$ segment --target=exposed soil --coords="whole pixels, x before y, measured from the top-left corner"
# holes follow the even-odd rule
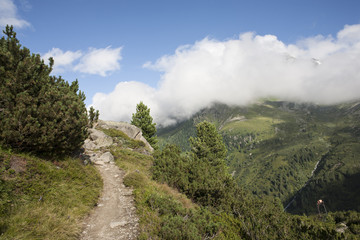
[[[104,240],[127,239],[136,239],[138,232],[138,219],[136,215],[136,210],[133,201],[132,190],[123,186],[123,180],[124,172],[117,167],[114,162],[107,163],[98,165],[96,165],[103,179],[104,186],[102,194],[96,207],[84,223],[84,229],[81,238],[83,240],[91,240],[100,239]]]
[[[10,160],[10,168],[12,169],[17,173],[23,172],[27,170],[26,169],[27,162],[25,158],[18,157],[16,156],[12,156]]]

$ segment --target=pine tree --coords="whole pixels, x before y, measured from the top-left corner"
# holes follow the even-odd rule
[[[225,161],[226,153],[226,149],[221,136],[217,131],[214,125],[206,121],[200,123],[196,125],[197,131],[197,137],[189,139],[191,145],[192,161],[190,169],[189,183],[189,195],[197,202],[205,206],[211,206],[228,210],[234,200],[234,195],[235,183],[231,175],[228,173]]]
[[[156,148],[157,139],[155,135],[156,133],[156,123],[153,123],[153,119],[150,114],[150,108],[148,108],[142,101],[137,105],[136,109],[136,113],[132,114],[132,119],[131,124],[132,124],[140,128],[144,137],[149,143],[153,148]]]
[[[94,122],[98,122],[99,118],[99,110],[96,110],[94,120]]]
[[[70,84],[60,77],[50,76],[54,62],[52,58],[49,59],[51,65],[47,66],[38,54],[30,54],[29,48],[21,47],[12,26],[7,26],[4,32],[5,36],[0,39],[0,137],[2,144],[18,150],[51,155],[58,154],[66,154],[71,152],[80,147],[87,136],[87,116],[84,102],[85,96],[83,92],[79,91],[79,86],[77,80]]]
[[[206,121],[200,123],[196,125],[197,131],[197,138],[190,137],[189,141],[192,147],[192,152],[200,159],[204,159],[204,158],[208,161],[213,165],[223,164],[222,163],[226,156],[227,151],[221,135],[217,132],[216,127],[212,124]]]
[[[93,106],[91,106],[89,110],[89,127],[91,127],[91,129],[94,125],[94,123],[97,123],[99,118],[99,110],[96,110],[96,112]]]

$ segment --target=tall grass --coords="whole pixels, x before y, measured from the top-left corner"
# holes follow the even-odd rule
[[[20,154],[14,154],[1,150],[0,155],[0,199],[0,239],[77,239],[81,230],[81,220],[92,208],[96,203],[102,188],[102,182],[100,176],[94,167],[90,165],[84,166],[79,159],[69,158],[57,161],[49,161],[28,155]]]

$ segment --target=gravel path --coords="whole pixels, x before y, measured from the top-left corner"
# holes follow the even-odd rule
[[[85,240],[95,240],[99,239],[104,240],[127,239],[127,240],[136,239],[138,232],[138,219],[136,215],[136,210],[133,201],[132,190],[123,186],[123,180],[124,172],[117,167],[113,161],[109,163],[100,163],[97,167],[103,179],[104,186],[103,191],[97,206],[90,215],[84,222],[84,229],[80,239]]]

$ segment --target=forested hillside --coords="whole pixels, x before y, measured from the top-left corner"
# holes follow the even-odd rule
[[[287,211],[295,213],[302,213],[313,214],[317,212],[316,203],[317,199],[324,199],[329,210],[359,210],[359,179],[360,167],[359,163],[360,155],[360,102],[355,102],[333,106],[320,106],[313,104],[303,104],[280,101],[270,101],[266,100],[246,107],[231,107],[220,104],[215,104],[211,107],[201,111],[190,119],[175,126],[158,130],[160,143],[167,142],[178,144],[184,150],[190,150],[186,139],[195,134],[195,124],[203,120],[207,120],[214,123],[221,134],[228,149],[227,160],[229,171],[234,177],[239,186],[261,198],[280,199]]]
[[[330,213],[322,218],[291,215],[283,211],[280,202],[264,199],[258,199],[237,186],[230,174],[226,172],[225,159],[226,149],[214,125],[205,121],[196,125],[196,136],[189,139],[192,150],[186,153],[181,151],[177,146],[168,145],[161,151],[157,151],[152,157],[136,153],[143,151],[139,149],[130,150],[116,147],[112,150],[118,165],[122,168],[126,169],[128,173],[124,179],[124,183],[135,188],[135,199],[140,219],[140,234],[139,239],[334,239],[355,238],[358,233],[359,216],[356,212]]]

